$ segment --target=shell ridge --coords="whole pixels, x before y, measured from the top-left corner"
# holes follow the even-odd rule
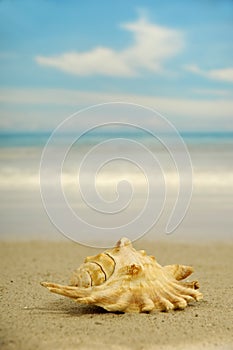
[[[92,287],[92,277],[89,271],[87,269],[86,271],[89,276],[90,276],[90,281]]]
[[[104,275],[105,279],[105,282],[107,278],[106,273],[100,263],[96,262],[90,262],[96,265],[100,268]]]
[[[112,275],[110,277],[113,275],[114,275],[115,270],[116,266],[116,263],[114,258],[107,252],[105,252],[105,256],[106,255],[112,259],[114,265],[112,266],[114,266],[113,269]]]
[[[192,297],[193,299],[198,300],[202,298],[202,294],[199,291],[188,286],[184,286],[184,285],[176,281],[174,284],[174,289],[178,291],[176,292],[182,293],[186,295],[188,295]]]
[[[182,309],[185,305],[186,307],[187,302],[183,295],[177,293],[174,289],[174,287],[172,291],[173,284],[171,282],[171,285],[167,284],[166,287],[163,286],[159,280],[158,283],[159,284],[162,291],[163,291],[163,295],[165,299],[170,301],[173,305],[173,309],[177,309],[181,308]]]

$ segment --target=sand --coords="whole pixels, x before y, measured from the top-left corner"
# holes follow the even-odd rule
[[[109,313],[98,307],[92,307],[82,306],[69,299],[50,293],[38,283],[42,281],[67,282],[73,269],[78,266],[86,255],[95,254],[99,251],[93,248],[87,248],[71,242],[0,242],[1,270],[1,280],[0,284],[1,304],[0,346],[1,350],[12,349],[44,349],[137,349],[233,349],[233,287],[232,282],[233,244],[221,244],[213,243],[200,245],[163,242],[146,243],[138,240],[136,248],[146,248],[148,253],[153,253],[161,264],[177,263],[190,264],[195,267],[194,279],[199,279],[204,297],[203,301],[194,303],[182,311],[174,311],[166,313],[156,312],[152,314],[123,314]]]

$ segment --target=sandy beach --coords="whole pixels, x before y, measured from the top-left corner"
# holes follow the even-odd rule
[[[233,115],[233,20],[233,1],[150,1],[110,1],[0,0],[1,31],[0,68],[0,335],[0,350],[233,350]],[[166,312],[136,313],[109,312],[96,305],[82,305],[69,298],[49,292],[45,282],[69,285],[73,272],[81,265],[86,257],[97,255],[124,237],[130,239],[137,250],[144,250],[162,265],[176,264],[193,266],[194,272],[187,281],[199,281],[203,300],[191,302],[185,309]],[[119,272],[127,272],[127,278],[120,280],[119,294],[126,290],[126,296],[115,303],[111,279],[108,295],[104,285],[103,302],[121,304],[121,310],[135,310],[133,306],[139,304],[144,309],[163,304],[166,298],[182,308],[182,301],[176,294],[189,293],[172,283],[172,287],[166,285],[171,275],[167,272],[150,287],[153,303],[143,293],[143,298],[132,292],[135,286],[139,295],[144,284],[135,278],[146,274],[137,265],[139,258],[131,263],[131,253],[124,249],[130,261],[130,267],[116,268],[116,264],[94,265],[98,280],[102,282]],[[148,275],[154,281],[159,274],[148,267]],[[88,301],[96,301],[92,294]]]
[[[50,293],[40,285],[40,281],[49,281],[67,283],[71,273],[83,260],[85,256],[97,254],[100,250],[84,247],[71,242],[0,242],[1,268],[1,315],[0,346],[1,350],[16,349],[115,349],[233,349],[233,334],[232,327],[233,311],[232,282],[233,244],[213,243],[203,245],[193,244],[155,242],[151,243],[139,240],[135,244],[136,248],[145,248],[149,254],[153,254],[161,264],[180,263],[193,265],[195,269],[194,279],[199,280],[204,297],[203,301],[191,304],[186,310],[163,313],[156,312],[151,314],[123,314],[109,313],[100,308],[79,305],[69,299]]]

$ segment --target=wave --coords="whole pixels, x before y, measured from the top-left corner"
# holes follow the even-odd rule
[[[233,190],[233,171],[221,171],[217,172],[203,171],[194,172],[193,177],[193,184],[194,188],[204,191],[206,190],[214,192],[225,189],[228,192]],[[8,169],[0,172],[0,190],[32,190],[39,189],[40,185],[40,178],[39,173],[16,171]],[[108,191],[115,188],[120,181],[128,181],[133,186],[135,190],[144,191],[147,186],[147,179],[143,174],[121,173],[118,174],[115,172],[110,173],[109,171],[100,173],[96,178],[93,178],[97,189],[105,190]],[[77,190],[80,186],[78,175],[73,173],[63,173],[61,177],[61,182],[63,187],[68,190]],[[179,175],[175,172],[164,172],[164,178],[167,188],[179,188]],[[54,177],[51,173],[47,180],[47,185],[53,187]],[[82,184],[89,186],[90,176],[85,176],[88,180]],[[155,182],[162,184],[161,178],[155,176]]]

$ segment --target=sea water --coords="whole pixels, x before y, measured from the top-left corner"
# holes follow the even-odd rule
[[[95,132],[78,140],[70,146],[70,134],[61,135],[54,148],[54,157],[51,162],[56,161],[56,156],[62,147],[67,147],[67,153],[63,162],[60,176],[61,184],[67,203],[74,213],[93,226],[103,227],[104,229],[121,226],[126,228],[124,233],[127,237],[127,224],[139,216],[148,200],[148,171],[159,187],[165,186],[166,196],[163,211],[154,225],[145,232],[145,225],[139,222],[139,230],[142,224],[144,237],[151,240],[165,239],[189,241],[216,240],[232,240],[233,234],[233,133],[185,133],[181,134],[190,154],[193,171],[193,186],[192,197],[188,211],[179,226],[168,236],[165,231],[166,223],[179,193],[179,175],[171,156],[166,148],[161,142],[141,133],[125,133],[117,134],[105,132],[99,134]],[[40,187],[40,164],[43,151],[50,137],[50,133],[19,133],[1,133],[0,138],[0,193],[1,197],[0,212],[1,217],[0,234],[0,239],[63,239],[64,235],[59,230],[51,221],[41,198]],[[115,213],[107,210],[118,200],[120,195],[123,203],[128,203]],[[159,165],[156,169],[146,159],[144,151],[152,153]],[[53,167],[51,163],[51,169],[46,178],[48,189],[53,185],[54,180]],[[131,195],[126,191],[119,192],[118,184],[124,180],[130,187]],[[124,139],[132,141],[129,148],[124,150],[128,157],[122,157],[122,143]],[[82,166],[90,159],[100,160],[99,169],[96,165]],[[142,146],[140,150],[134,151],[134,142]],[[158,197],[154,200],[155,205],[161,205],[158,191]],[[104,203],[104,210],[98,210],[99,201]],[[109,144],[105,140],[118,140],[117,143]],[[98,236],[92,236],[88,240],[98,241]],[[173,151],[178,151],[174,140]],[[91,152],[95,152],[93,158],[88,158]],[[59,207],[59,203],[53,202],[53,207]],[[134,160],[140,159],[141,166]],[[77,235],[80,230],[77,226]],[[162,173],[157,172],[158,168]]]

